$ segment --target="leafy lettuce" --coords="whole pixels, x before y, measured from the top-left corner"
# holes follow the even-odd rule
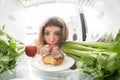
[[[0,29],[0,73],[2,73],[8,70],[14,69],[16,66],[17,60],[18,62],[18,58],[24,51],[24,43],[21,41],[17,40],[14,38],[9,34],[8,34],[4,31],[5,27],[3,24],[2,29]]]

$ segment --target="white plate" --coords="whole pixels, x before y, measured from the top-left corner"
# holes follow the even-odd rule
[[[47,64],[44,64],[41,59],[42,58],[38,58],[38,57],[33,59],[33,61],[31,61],[33,67],[40,70],[45,71],[52,71],[50,72],[56,71],[60,71],[65,70],[70,68],[74,63],[75,62],[73,58],[66,56],[65,57],[65,58],[62,64],[56,66]]]

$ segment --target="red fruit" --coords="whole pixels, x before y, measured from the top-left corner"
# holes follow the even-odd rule
[[[37,51],[37,47],[35,46],[29,45],[25,47],[25,51],[26,55],[30,57],[34,57],[36,55]]]

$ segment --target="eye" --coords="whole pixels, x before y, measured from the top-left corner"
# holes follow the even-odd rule
[[[44,35],[49,35],[51,33],[47,32],[44,32]]]
[[[61,36],[61,32],[56,32],[55,35],[56,36],[58,37]]]

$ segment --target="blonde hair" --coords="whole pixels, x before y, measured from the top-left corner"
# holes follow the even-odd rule
[[[62,18],[58,17],[51,17],[49,18],[43,22],[44,23],[40,26],[39,35],[39,40],[38,38],[39,42],[38,41],[39,44],[37,45],[42,46],[45,44],[46,44],[46,42],[44,38],[44,31],[46,27],[51,26],[56,26],[61,28],[62,34],[61,32],[61,37],[58,44],[60,47],[67,38],[68,36],[68,28],[66,24]]]

